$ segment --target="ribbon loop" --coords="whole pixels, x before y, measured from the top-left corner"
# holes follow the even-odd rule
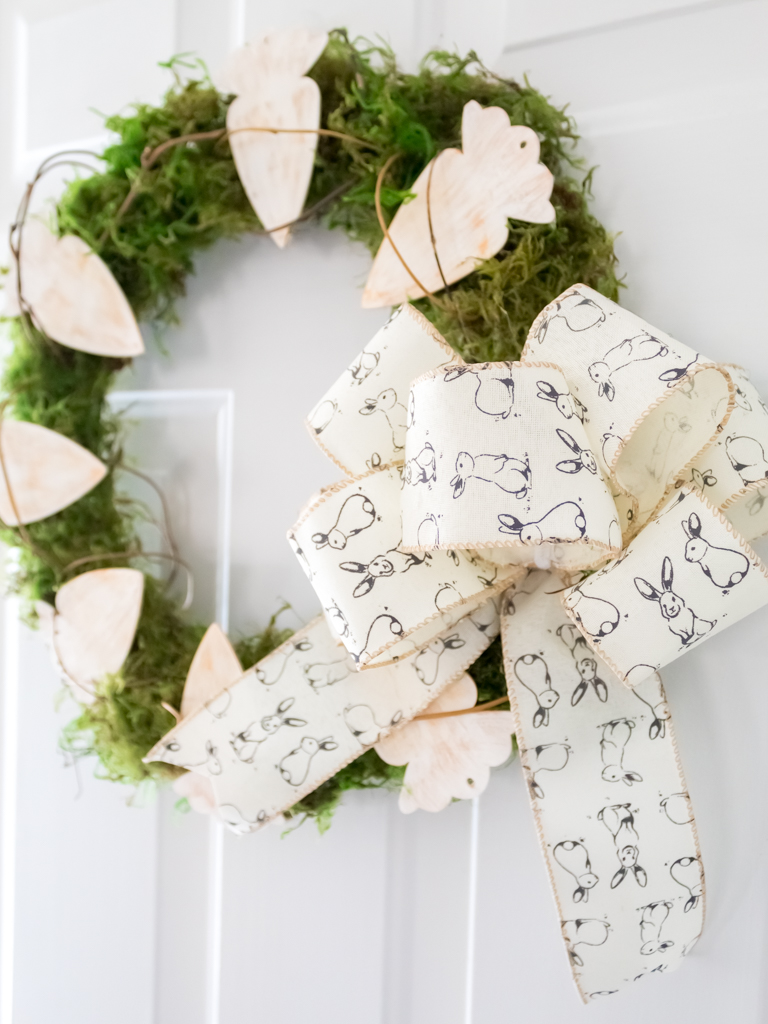
[[[629,545],[623,555],[562,595],[566,609],[589,643],[624,683],[632,687],[700,642],[768,603],[768,570],[720,512],[695,491],[681,490]]]
[[[426,318],[412,306],[404,305],[395,310],[389,319],[309,414],[307,424],[310,434],[323,451],[349,476],[359,476],[371,470],[403,461],[409,388],[412,380],[427,371],[451,363],[461,364],[461,360]]]
[[[500,564],[551,565],[568,570],[593,567],[621,553],[621,531],[614,503],[600,473],[583,424],[584,408],[571,394],[561,371],[550,363],[484,363],[435,370],[413,382],[409,401],[414,414],[407,430],[403,495],[403,545],[405,550],[474,549],[484,557]]]
[[[412,553],[403,549],[400,505],[401,479],[398,468],[390,467],[329,487],[302,515],[288,536],[336,632],[359,668],[384,664],[409,656],[457,620],[507,586],[522,573],[520,568],[487,564],[471,552],[443,551]]]
[[[588,287],[577,284],[545,308],[533,324],[523,354],[523,360],[544,359],[560,365],[573,395],[585,408],[584,425],[602,470],[616,482],[620,490],[636,499],[637,508],[626,502],[623,532],[630,537],[647,522],[664,501],[675,481],[722,429],[733,409],[734,386],[726,369],[715,364]]]

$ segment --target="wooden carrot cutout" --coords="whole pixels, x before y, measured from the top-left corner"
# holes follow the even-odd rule
[[[204,704],[224,693],[228,687],[243,675],[243,669],[231,644],[225,634],[215,622],[207,630],[196,652],[190,667],[183,692],[180,710],[181,717],[185,718],[197,710]]]
[[[227,121],[233,158],[243,186],[254,209],[267,230],[289,223],[301,214],[311,178],[318,137],[315,130],[307,134],[282,134],[241,130],[247,128],[317,129],[320,125],[321,95],[317,83],[304,76],[325,49],[327,33],[296,29],[270,33],[233,53],[221,78],[222,86],[239,95],[229,106]],[[286,227],[271,234],[278,247],[285,247],[291,230]]]
[[[21,237],[20,256],[22,297],[31,310],[34,321],[50,338],[68,347],[95,354],[127,359],[143,353],[144,346],[137,323],[125,295],[105,263],[76,235],[66,235],[58,239],[40,221],[29,220],[24,227]],[[6,300],[6,315],[19,315],[16,276],[9,282]]]
[[[430,811],[441,811],[453,798],[466,799],[479,795],[487,785],[491,766],[501,765],[512,753],[511,733],[515,730],[511,712],[484,711],[478,713],[431,719],[415,719],[390,735],[374,747],[383,760],[392,765],[407,765],[399,800],[400,809],[406,814],[420,808]],[[451,685],[425,710],[424,714],[473,708],[477,699],[477,690],[472,677],[465,675]]]
[[[422,171],[412,189],[416,197],[399,208],[388,230],[393,243],[414,275],[431,293],[470,274],[478,263],[495,255],[507,242],[509,218],[537,223],[549,223],[555,219],[555,211],[549,200],[553,185],[553,174],[539,161],[540,147],[537,135],[528,127],[510,125],[507,113],[499,107],[482,108],[474,99],[464,106],[462,122],[463,150],[445,149]],[[424,295],[386,238],[380,247],[370,272],[361,304],[365,307],[395,305]],[[430,233],[430,214],[434,245]]]
[[[143,573],[126,567],[95,570],[78,576],[63,586],[56,595],[55,608],[45,602],[38,602],[36,606],[43,634],[51,649],[53,658],[78,700],[90,704],[94,699],[94,684],[102,678],[120,670],[132,646],[141,610],[144,581]]]
[[[5,472],[0,471],[0,520],[9,525],[27,524],[46,518],[73,503],[99,483],[107,473],[104,464],[87,450],[59,433],[32,423],[4,419],[0,425],[0,441]],[[12,494],[12,499],[6,481],[6,473]]]

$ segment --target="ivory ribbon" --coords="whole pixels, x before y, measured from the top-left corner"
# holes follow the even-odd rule
[[[572,968],[583,999],[597,998],[679,963],[702,929],[704,872],[658,668],[768,601],[768,572],[737,530],[753,538],[767,530],[768,412],[742,371],[715,364],[590,289],[578,284],[545,308],[533,325],[520,363],[465,365],[421,315],[406,305],[393,316],[309,415],[310,433],[347,476],[310,501],[288,538],[321,602],[329,625],[318,619],[254,668],[224,694],[182,722],[147,756],[211,775],[223,816],[237,832],[254,830],[305,796],[369,746],[414,717],[469,666],[499,630],[497,607],[500,593],[506,674],[524,770]]]

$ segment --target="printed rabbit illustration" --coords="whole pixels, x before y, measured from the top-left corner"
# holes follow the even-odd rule
[[[524,523],[514,515],[504,513],[497,515],[500,523],[499,532],[512,535],[525,542],[536,543],[546,540],[556,542],[560,541],[577,540],[584,536],[586,529],[586,520],[582,509],[577,503],[569,501],[558,504],[538,520]]]
[[[638,665],[632,667],[627,674],[627,682],[634,696],[648,708],[652,716],[649,728],[649,739],[664,738],[666,733],[666,723],[671,717],[660,677],[655,671],[654,667],[649,665]],[[642,673],[644,677],[649,670],[655,674],[645,678],[638,684],[634,685],[632,681],[633,675]]]
[[[704,491],[706,487],[711,487],[717,485],[717,479],[713,474],[711,469],[701,470],[694,467],[691,470],[691,482],[700,490]]]
[[[328,622],[334,632],[341,638],[349,637],[350,633],[349,625],[345,615],[334,601],[330,607],[323,607]]]
[[[574,948],[578,945],[599,946],[606,942],[610,931],[610,926],[607,922],[596,919],[576,919],[561,922],[562,933],[565,940],[572,963],[580,967],[585,966],[581,957]]]
[[[596,638],[607,636],[617,628],[620,622],[620,612],[611,602],[584,594],[577,586],[569,596],[568,605],[577,620],[589,635]]]
[[[291,658],[296,654],[312,650],[312,642],[306,639],[291,641],[282,655],[277,655],[270,660],[267,667],[255,669],[255,678],[265,686],[271,686],[280,681]]]
[[[572,898],[574,903],[587,902],[589,897],[589,891],[597,885],[599,881],[598,876],[592,872],[592,867],[587,849],[580,841],[569,840],[557,843],[553,849],[553,857],[560,866],[574,878],[576,885]]]
[[[304,666],[304,673],[310,686],[316,691],[341,681],[350,675],[350,667],[346,658],[335,662],[308,664]]]
[[[663,415],[662,425],[657,436],[651,455],[650,464],[646,467],[653,480],[665,481],[668,476],[668,460],[671,452],[673,457],[678,445],[673,442],[680,442],[685,434],[690,433],[692,425],[687,416],[679,416],[671,411]]]
[[[432,446],[428,441],[417,456],[404,462],[403,482],[407,485],[427,484],[436,480],[436,457]]]
[[[277,766],[281,776],[289,785],[297,787],[303,784],[307,779],[312,761],[317,754],[322,751],[331,751],[338,748],[338,744],[330,737],[319,740],[313,737],[303,737],[299,745],[282,758]]]
[[[537,381],[538,392],[537,397],[546,401],[554,403],[558,410],[565,419],[576,417],[583,423],[588,409],[568,391],[560,392],[550,383],[545,381]]]
[[[352,734],[363,746],[370,746],[376,743],[381,737],[382,732],[395,726],[402,718],[402,711],[398,710],[393,715],[388,723],[380,723],[377,719],[374,711],[369,705],[359,704],[346,707],[343,713],[345,723]]]
[[[295,702],[295,698],[289,696],[278,705],[274,714],[265,716],[261,720],[260,725],[264,736],[251,736],[252,723],[230,740],[230,744],[239,760],[245,763],[252,763],[261,745],[277,732],[282,726],[295,727],[303,727],[308,724],[304,719],[288,717],[287,713]]]
[[[228,711],[232,701],[231,693],[229,690],[225,690],[206,703],[205,707],[207,712],[217,719],[224,717]]]
[[[316,435],[320,435],[329,425],[338,409],[337,403],[332,400],[326,399],[319,404],[312,412],[307,420]]]
[[[728,590],[742,581],[749,570],[749,560],[742,552],[710,544],[702,535],[702,528],[699,516],[692,512],[687,521],[681,524],[688,538],[685,548],[685,560],[692,563],[698,563],[703,572],[716,587]]]
[[[531,473],[528,462],[504,455],[483,454],[474,457],[467,452],[460,452],[455,463],[456,476],[449,482],[453,488],[453,497],[457,498],[464,492],[467,481],[473,478],[494,484],[504,491],[520,499],[525,497],[531,485]]]
[[[352,379],[351,385],[361,385],[367,378],[378,366],[380,359],[380,352],[363,350],[353,362],[348,369]]]
[[[756,482],[768,477],[768,464],[762,444],[752,437],[744,436],[731,436],[726,439],[725,444],[726,453],[734,469],[739,475],[744,485]]]
[[[519,682],[535,696],[538,706],[533,717],[533,727],[549,726],[550,716],[549,711],[559,701],[559,693],[552,688],[550,674],[547,664],[543,658],[536,654],[527,654],[518,658],[515,662],[513,668],[514,673]]]
[[[389,388],[381,392],[373,399],[367,398],[363,407],[359,411],[361,415],[371,415],[379,410],[386,418],[392,433],[392,443],[395,450],[400,451],[405,447],[405,439],[407,415],[407,408],[400,403],[395,389]]]
[[[537,746],[531,750],[526,751],[524,756],[528,763],[529,773],[529,783],[532,794],[540,800],[546,795],[536,777],[540,771],[558,772],[564,769],[570,759],[571,747],[566,743],[552,743]]]
[[[602,435],[601,443],[603,459],[607,467],[610,467],[617,455],[623,445],[623,439],[617,435],[607,432]]]
[[[430,553],[419,554],[404,552],[395,547],[376,557],[369,563],[346,561],[339,564],[339,568],[347,572],[365,575],[364,579],[354,588],[353,596],[359,598],[369,593],[374,587],[377,579],[390,577],[397,574],[405,573],[414,566],[421,565],[431,559]]]
[[[665,950],[674,946],[674,942],[669,940],[662,940],[661,931],[668,918],[673,906],[671,902],[665,901],[658,901],[643,907],[640,924],[641,942],[640,954],[645,955],[652,955]]]
[[[629,873],[633,874],[639,886],[645,887],[647,883],[647,872],[638,864],[639,852],[638,846],[639,838],[635,828],[634,817],[629,804],[624,803],[603,808],[598,812],[597,817],[606,827],[612,835],[618,858],[621,866],[611,880],[610,887],[615,888],[622,883]]]
[[[576,455],[575,459],[564,460],[557,463],[556,468],[561,472],[572,474],[578,473],[585,469],[594,476],[597,472],[597,465],[592,452],[588,449],[582,449],[569,433],[557,427],[556,432],[561,441]]]
[[[685,603],[682,597],[672,590],[674,577],[673,566],[670,558],[666,555],[663,561],[661,577],[662,591],[657,590],[653,585],[643,578],[635,577],[634,582],[639,593],[647,600],[657,602],[662,616],[671,632],[680,638],[685,647],[711,632],[717,621],[710,621],[699,618]]]
[[[288,532],[287,537],[289,544],[296,555],[305,574],[310,581],[313,579],[314,574],[306,554],[300,545],[294,533]]]
[[[689,374],[691,367],[695,365],[699,358],[699,353],[696,353],[691,361],[683,367],[677,367],[671,368],[663,372],[659,376],[659,380],[667,383],[667,387],[671,388],[675,387],[677,383]]]
[[[421,683],[427,686],[433,685],[437,679],[440,661],[445,651],[459,649],[465,646],[465,640],[455,633],[446,638],[437,638],[419,652],[412,658],[411,663]]]
[[[582,699],[591,685],[596,695],[601,702],[605,703],[608,698],[608,691],[606,683],[597,674],[598,670],[597,661],[581,632],[572,624],[558,626],[557,634],[570,651],[574,659],[576,668],[581,678],[572,695],[571,705],[576,706]]]
[[[200,771],[201,774],[206,774],[210,776],[219,776],[222,772],[222,765],[218,755],[218,748],[209,740],[205,744],[206,758],[204,761],[194,764],[187,763],[182,766],[188,770],[193,771]],[[167,744],[166,749],[171,750],[171,744]]]
[[[330,528],[327,533],[319,532],[312,535],[312,540],[317,550],[328,546],[337,550],[344,550],[349,540],[371,526],[376,518],[376,511],[371,501],[364,494],[356,493],[348,497],[343,503],[334,524]]]
[[[683,825],[690,823],[693,819],[692,811],[688,794],[684,792],[682,793],[675,793],[663,798],[660,803],[668,819],[674,824]]]
[[[435,547],[439,546],[439,525],[435,516],[433,513],[429,513],[421,522],[418,527],[417,536],[418,546],[426,548]]]
[[[356,664],[360,664],[366,654],[374,652],[390,643],[393,637],[403,636],[404,628],[398,619],[389,613],[382,613],[374,618],[368,630],[365,643],[361,650],[357,652],[352,652],[352,658]]]
[[[536,340],[540,344],[544,342],[548,329],[556,319],[562,319],[570,331],[578,333],[596,326],[605,321],[606,317],[604,310],[588,297],[583,297],[580,292],[576,292],[572,295],[564,296],[561,300],[553,302],[553,311],[539,323],[535,336]],[[571,302],[572,298],[579,301]]]
[[[635,337],[624,340],[609,350],[602,361],[593,362],[588,368],[589,375],[598,386],[598,396],[605,397],[612,402],[615,396],[615,387],[612,380],[614,374],[632,364],[668,355],[668,347],[645,331]]]
[[[624,769],[624,761],[625,749],[631,737],[635,724],[633,720],[624,718],[611,721],[603,726],[603,733],[600,743],[600,752],[603,765],[602,779],[607,782],[615,783],[621,781],[630,787],[634,783],[643,781],[642,776],[635,771]]]
[[[703,880],[700,862],[696,857],[686,856],[675,861],[670,868],[670,875],[676,883],[688,891],[689,895],[683,908],[686,913],[695,908],[703,895]]]
[[[477,409],[484,414],[505,419],[510,415],[514,404],[514,379],[508,376],[489,377],[485,376],[481,377],[477,371],[468,366],[449,367],[444,376],[445,381],[452,381],[458,379],[466,373],[472,373],[479,379],[475,394],[474,402]]]

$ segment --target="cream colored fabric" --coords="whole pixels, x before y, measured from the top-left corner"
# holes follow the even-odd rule
[[[495,562],[577,569],[594,566],[621,552],[621,531],[615,507],[582,424],[583,409],[571,395],[562,373],[551,364],[489,363],[435,370],[413,383],[410,400],[412,415],[407,432],[402,497],[404,550],[473,549]]]
[[[619,560],[611,562],[563,595],[564,606],[589,643],[627,685],[634,686],[699,643],[768,603],[768,570],[720,512],[695,491],[681,490],[630,544]]]
[[[405,552],[402,540],[400,471],[393,466],[331,487],[304,511],[288,537],[335,630],[359,668],[383,664],[411,655],[453,622],[507,586],[522,572],[516,567],[491,565],[470,552]]]
[[[462,362],[422,314],[413,307],[406,304],[394,311],[391,317],[309,414],[306,425],[322,450],[348,475],[356,476],[386,465],[403,462],[409,386],[414,378],[438,366]]]
[[[498,633],[498,614],[492,602],[471,617],[465,617],[411,658],[398,664],[361,673],[320,616],[168,733],[146,756],[145,761],[164,761],[211,778],[219,814],[234,832],[252,832],[274,819],[403,722],[419,713],[472,664]]]
[[[627,502],[622,532],[630,536],[647,521],[679,475],[711,441],[716,430],[726,423],[733,406],[733,387],[728,372],[588,287],[579,284],[561,295],[541,313],[532,326],[523,354],[523,361],[546,360],[560,366],[573,396],[583,405],[585,430],[603,472],[613,477],[619,488],[638,499],[635,508]]]
[[[744,370],[739,367],[727,366],[735,386],[735,405],[726,428],[714,443],[705,450],[693,464],[689,471],[691,484],[700,489],[711,503],[719,507],[741,535],[748,541],[768,533],[768,409]]]
[[[599,1000],[652,974],[677,968],[702,932],[704,912],[704,877],[691,805],[681,771],[664,690],[657,674],[628,690],[591,651],[562,608],[554,575],[525,583],[531,594],[519,593],[507,602],[502,621],[505,667],[516,732],[540,842],[556,900],[558,916],[577,988],[585,1001]]]

